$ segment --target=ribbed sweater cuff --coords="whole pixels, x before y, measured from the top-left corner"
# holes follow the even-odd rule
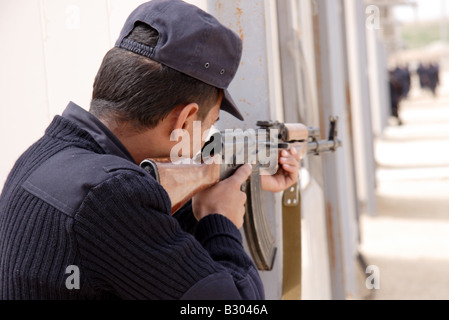
[[[230,240],[232,242],[237,241],[241,246],[242,242],[242,237],[240,232],[234,224],[228,219],[222,215],[217,214],[213,214],[205,217],[198,222],[197,228],[195,234],[196,239],[204,246],[206,246],[208,242],[212,240],[221,242],[224,245],[230,244]]]

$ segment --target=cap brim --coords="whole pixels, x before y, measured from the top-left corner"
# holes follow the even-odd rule
[[[221,110],[223,110],[229,113],[234,116],[238,119],[242,121],[245,119],[237,108],[235,103],[227,89],[223,89],[224,95],[223,93],[223,98],[221,106]]]

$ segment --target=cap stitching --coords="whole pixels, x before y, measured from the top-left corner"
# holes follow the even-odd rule
[[[119,47],[133,52],[147,57],[151,58],[153,54],[154,48],[137,42],[126,38],[124,39],[123,39]]]

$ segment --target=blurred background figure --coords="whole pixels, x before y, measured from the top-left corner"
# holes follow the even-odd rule
[[[423,64],[424,63],[420,63],[418,68],[417,71],[418,76],[421,89],[424,89],[427,85],[428,81],[427,70]]]
[[[406,99],[407,99],[411,89],[411,74],[410,69],[408,64],[407,64],[401,69],[401,74],[403,85],[403,98]]]
[[[439,64],[437,63],[432,63],[429,67],[429,72],[428,70],[430,82],[430,89],[435,97],[437,94],[437,88],[439,85]]]
[[[421,89],[426,90],[430,90],[435,98],[437,95],[437,89],[440,83],[440,68],[438,63],[434,62],[427,65],[420,63],[417,72],[419,79]]]
[[[398,125],[402,125],[403,123],[399,115],[400,102],[406,93],[404,88],[406,87],[407,81],[404,76],[404,74],[402,70],[398,68],[394,69],[396,70],[389,71],[389,84],[391,103],[391,114],[397,121]]]

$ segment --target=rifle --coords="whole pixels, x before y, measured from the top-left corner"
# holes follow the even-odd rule
[[[273,174],[277,172],[279,151],[295,147],[301,159],[309,155],[319,156],[324,153],[335,152],[342,144],[337,137],[337,118],[331,117],[328,140],[319,140],[320,133],[318,128],[305,126],[299,123],[290,124],[271,121],[257,121],[257,130],[227,130],[213,134],[210,139],[203,147],[200,157],[186,162],[181,161],[174,163],[170,158],[160,159],[145,159],[140,166],[148,172],[162,185],[169,195],[172,205],[172,214],[174,214],[194,196],[200,192],[231,176],[242,164],[249,163],[253,165],[253,172],[241,189],[247,193],[246,212],[244,219],[244,231],[251,254],[255,263],[259,270],[271,270],[273,265],[276,252],[275,242],[262,205],[261,196],[261,174]]]

